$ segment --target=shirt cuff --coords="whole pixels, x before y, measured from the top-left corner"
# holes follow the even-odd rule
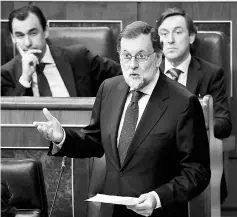
[[[62,129],[63,131],[63,138],[61,142],[59,143],[51,142],[53,143],[52,154],[55,154],[61,149],[64,142],[66,138],[66,134],[64,129]]]
[[[22,77],[22,75],[19,79],[19,83],[23,86],[27,88],[30,88],[31,86],[31,82],[25,81]]]
[[[150,192],[155,196],[157,204],[155,208],[156,209],[161,207],[161,204],[160,199],[158,195],[155,191]]]

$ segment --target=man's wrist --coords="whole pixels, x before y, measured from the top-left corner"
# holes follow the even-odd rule
[[[21,76],[19,79],[19,83],[20,81],[21,85],[27,88],[30,88],[31,86],[31,79],[24,77],[26,76]]]
[[[59,142],[54,141],[56,142],[53,142],[54,146],[55,145],[59,148],[61,148],[66,138],[66,134],[64,129],[62,127],[63,132],[63,136],[61,141]]]
[[[160,199],[158,195],[155,191],[151,191],[153,192],[149,192],[154,195],[156,200],[156,205],[155,209],[162,207],[161,206],[161,204]]]

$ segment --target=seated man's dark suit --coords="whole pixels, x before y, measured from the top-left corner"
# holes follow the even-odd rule
[[[59,72],[69,93],[70,97],[95,97],[101,83],[106,79],[117,75],[121,73],[120,65],[116,62],[110,59],[92,55],[92,53],[82,45],[76,45],[66,48],[62,48],[51,46],[49,46],[52,55]],[[19,79],[22,73],[21,55],[17,55],[17,56],[7,63],[1,67],[1,96],[33,96],[32,88],[26,88],[19,83]]]
[[[216,138],[224,138],[228,137],[231,133],[232,127],[229,108],[227,95],[225,90],[224,77],[224,73],[223,69],[215,65],[200,58],[194,57],[192,56],[188,71],[187,80],[186,86],[189,91],[199,97],[203,97],[203,96],[208,94],[213,97],[214,111],[214,117],[215,121],[214,128],[214,133]],[[164,69],[164,60],[161,65],[161,68]]]
[[[188,70],[187,81],[186,85],[187,89],[198,97],[202,97],[208,94],[213,97],[214,113],[214,134],[216,138],[225,138],[229,136],[231,132],[232,128],[231,119],[229,108],[227,95],[225,90],[224,77],[224,73],[223,69],[211,63],[199,58],[192,56],[190,64]],[[225,176],[222,176],[221,183],[221,201],[223,202],[227,195],[227,188],[225,180]],[[161,65],[164,70],[164,60]]]
[[[125,82],[123,76],[119,76],[105,80],[99,89],[93,109],[90,124],[81,131],[80,135],[75,132],[66,129],[66,137],[65,142],[62,147],[55,155],[81,158],[92,157],[101,157],[105,152],[106,162],[106,175],[103,190],[104,194],[136,197],[154,190],[158,195],[160,199],[162,208],[155,209],[151,216],[156,217],[188,217],[187,202],[202,192],[206,187],[210,180],[210,165],[208,140],[205,127],[205,123],[201,106],[197,97],[193,95],[184,87],[171,80],[161,73],[136,130],[134,136],[127,153],[123,166],[120,166],[117,145],[117,134],[119,125],[125,102],[127,98],[129,87]],[[123,206],[114,206],[110,204],[101,204],[100,217],[123,216],[135,217],[139,215]],[[49,150],[49,155],[51,155],[52,143]]]

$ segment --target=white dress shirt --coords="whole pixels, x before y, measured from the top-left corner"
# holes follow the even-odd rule
[[[53,98],[54,97],[68,97],[70,96],[62,78],[57,68],[51,53],[48,45],[46,45],[46,51],[41,61],[42,63],[46,63],[45,67],[43,72],[47,79],[51,90]],[[22,77],[20,77],[19,81],[24,87],[28,88],[32,87],[33,95],[34,96],[40,96],[38,88],[37,75],[35,71],[32,75],[32,80],[29,84],[29,82],[22,79]]]
[[[176,68],[182,71],[182,74],[181,72],[177,81],[181,84],[185,86],[186,86],[187,80],[188,70],[191,59],[191,54],[189,53],[188,57],[179,65],[176,67],[174,67],[165,57],[165,67],[164,74],[169,77],[171,78],[169,73],[167,73],[168,70],[172,68]]]

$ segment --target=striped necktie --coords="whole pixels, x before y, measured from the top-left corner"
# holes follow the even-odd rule
[[[171,75],[171,79],[177,81],[179,77],[179,76],[182,72],[182,71],[176,68],[172,68],[170,69],[165,73],[167,73]]]

